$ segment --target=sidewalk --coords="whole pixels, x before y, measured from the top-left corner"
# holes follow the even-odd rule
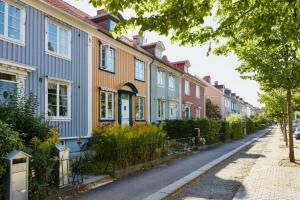
[[[249,174],[242,183],[244,187],[241,187],[236,194],[234,198],[235,199],[276,200],[274,199],[296,200],[300,200],[300,141],[295,139],[295,156],[298,164],[290,164],[288,161],[288,149],[282,146],[284,143],[281,139],[281,135],[278,128],[275,133],[266,147],[263,153],[264,157],[259,158]]]
[[[300,164],[290,164],[287,159],[288,153],[288,149],[284,146],[279,129],[273,129],[272,132],[230,158],[220,164],[209,171],[205,176],[198,178],[167,199],[175,200],[193,200],[216,199],[229,200],[233,199],[270,200],[293,200],[300,199]],[[300,154],[300,141],[295,141],[295,146],[299,147],[295,149],[295,155],[299,162]]]
[[[242,146],[246,143],[261,135],[264,132],[259,132],[256,134],[248,135],[248,136],[240,140],[229,143],[207,150],[198,153],[186,158],[180,160],[172,161],[166,165],[163,165],[149,170],[132,175],[122,179],[117,180],[112,183],[106,185],[74,198],[75,199],[82,199],[87,200],[98,199],[100,198],[104,200],[139,200],[144,199],[156,192],[169,185],[186,176],[200,168],[206,165],[212,161],[218,159],[223,156],[229,153]]]

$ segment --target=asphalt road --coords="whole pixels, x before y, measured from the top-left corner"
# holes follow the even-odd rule
[[[120,179],[108,184],[76,197],[73,199],[80,200],[141,200],[145,198],[153,193],[196,170],[204,165],[233,150],[248,141],[258,136],[258,132],[257,134],[250,135],[240,140],[229,143],[213,148],[209,149],[180,160],[173,161],[165,165],[159,166],[155,168]]]

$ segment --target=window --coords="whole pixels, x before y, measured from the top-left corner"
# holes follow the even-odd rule
[[[200,119],[201,115],[201,108],[197,107],[199,108],[196,108],[196,119]]]
[[[102,91],[100,93],[100,119],[105,120],[114,120],[114,94],[112,92],[108,92]]]
[[[70,29],[64,27],[55,22],[53,22],[49,19],[47,19],[46,36],[46,51],[54,54],[62,56],[67,58],[71,58],[71,33]]]
[[[24,9],[22,9],[16,6],[11,5],[1,0],[0,1],[0,36],[1,36],[10,40],[17,41],[17,42],[24,41],[25,25],[24,27],[25,21],[25,13]]]
[[[188,73],[188,67],[186,66],[184,66],[184,72]]]
[[[171,90],[175,90],[175,77],[173,75],[169,75],[169,89]]]
[[[112,32],[114,29],[116,25],[116,22],[112,20],[110,20],[109,23],[109,32]]]
[[[185,80],[185,93],[186,95],[190,95],[190,86],[189,81]]]
[[[188,120],[190,119],[190,106],[186,106],[185,109],[185,119]]]
[[[144,115],[145,105],[145,98],[143,97],[137,96],[136,99],[136,105],[135,103],[136,109],[135,107],[136,113],[136,120],[143,120],[145,119]]]
[[[158,85],[164,87],[165,83],[165,72],[159,69],[158,68],[157,75],[157,81]]]
[[[101,44],[100,47],[100,69],[102,69],[111,72],[115,72],[115,49],[109,46],[110,45]]]
[[[70,119],[71,115],[70,116],[70,111],[71,105],[70,107],[71,102],[70,87],[70,83],[66,82],[59,81],[53,80],[48,80],[47,87],[47,96],[46,100],[47,112],[47,116],[51,119],[55,120],[56,119]]]
[[[142,81],[146,80],[145,79],[145,63],[137,59],[135,59],[135,79]]]
[[[165,119],[165,101],[161,100],[158,100],[158,113],[157,111],[158,115],[158,119],[163,120]]]
[[[200,99],[200,86],[198,85],[196,85],[196,97]]]
[[[177,103],[171,102],[169,104],[169,119],[173,120],[171,119],[177,119]]]
[[[155,56],[158,58],[162,58],[162,51],[159,49],[155,49]]]

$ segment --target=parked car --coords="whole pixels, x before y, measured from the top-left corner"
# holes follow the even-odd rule
[[[294,133],[295,137],[295,139],[300,139],[300,127],[298,126],[295,131]]]
[[[299,124],[295,123],[293,123],[292,128],[293,126],[293,131],[297,131],[296,130],[299,126]]]

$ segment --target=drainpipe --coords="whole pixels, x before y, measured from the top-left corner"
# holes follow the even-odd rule
[[[148,106],[149,104],[148,109],[148,118],[150,123],[152,122],[151,115],[151,104],[152,100],[151,89],[152,91],[151,86],[151,80],[152,82],[151,74],[151,67],[154,62],[154,58],[152,56],[152,60],[150,64],[149,65],[149,70],[148,68],[149,73],[148,88],[149,93],[148,97],[149,95]]]

